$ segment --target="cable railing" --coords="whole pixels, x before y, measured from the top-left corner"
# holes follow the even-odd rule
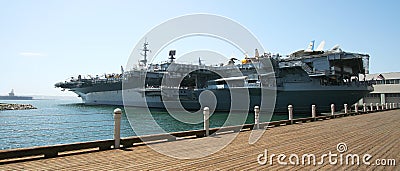
[[[106,115],[102,114],[83,114],[92,116],[93,117],[83,118],[76,114],[56,114],[56,116],[69,116],[55,120],[50,119],[36,120],[36,122],[31,122],[39,115],[31,115],[31,118],[14,116],[6,119],[4,117],[0,118],[0,149],[19,148],[37,146],[43,146],[59,144],[67,144],[79,142],[83,142],[103,140],[109,140],[113,138],[115,126],[115,118],[110,114]],[[392,103],[381,104],[379,103],[372,103],[368,104],[364,103],[365,104],[343,105],[333,105],[306,107],[298,107],[290,105],[288,108],[281,108],[280,110],[290,111],[288,116],[287,114],[280,118],[282,120],[296,120],[296,118],[315,118],[314,114],[310,116],[310,113],[315,113],[319,115],[334,115],[344,111],[344,113],[370,112],[398,108],[400,104]],[[120,122],[119,130],[122,137],[131,137],[135,135],[126,117],[123,113]],[[297,115],[296,111],[314,111],[304,115]],[[201,130],[201,123],[190,127],[189,129],[197,129]],[[331,109],[331,113],[320,113],[319,110],[326,111],[327,109]],[[253,123],[255,115],[249,114],[250,121]],[[180,127],[175,130],[170,128],[168,132],[173,132],[177,130],[182,131]],[[54,116],[50,114],[43,114],[38,116]],[[80,118],[68,118],[72,115],[76,116]],[[212,125],[209,127],[217,127]],[[294,112],[296,115],[292,116]]]

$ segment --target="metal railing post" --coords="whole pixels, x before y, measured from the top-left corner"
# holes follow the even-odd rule
[[[121,118],[122,110],[120,108],[116,108],[114,111],[114,139],[115,143],[114,144],[114,148],[116,149],[120,148],[120,132],[121,122]]]
[[[316,119],[316,105],[313,105],[311,106],[312,110],[312,119],[313,117],[315,121]]]
[[[203,113],[204,115],[204,124],[205,136],[209,136],[209,120],[210,114],[209,107],[204,107]]]
[[[331,114],[333,117],[335,110],[335,105],[333,104],[331,104]]]
[[[288,111],[289,117],[288,115],[291,124],[293,124],[293,106],[292,105],[288,105]]]

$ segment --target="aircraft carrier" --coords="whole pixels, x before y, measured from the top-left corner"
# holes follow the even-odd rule
[[[16,96],[14,92],[14,89],[12,89],[8,96],[0,96],[0,100],[32,100],[33,98],[34,97],[26,96]]]
[[[286,112],[289,104],[295,106],[296,112],[309,112],[312,104],[318,105],[318,112],[329,111],[331,103],[336,104],[337,111],[345,104],[353,104],[373,90],[372,85],[368,82],[360,79],[360,75],[369,74],[369,54],[345,52],[338,45],[329,50],[323,50],[325,42],[323,42],[315,49],[312,41],[306,49],[297,51],[286,56],[267,53],[260,55],[256,49],[253,57],[246,57],[241,60],[233,58],[224,65],[205,66],[199,59],[199,64],[181,64],[174,61],[176,50],[171,50],[169,54],[169,61],[156,64],[146,64],[147,60],[139,61],[139,67],[128,71],[122,71],[118,74],[109,74],[89,78],[73,77],[67,81],[56,83],[55,87],[66,89],[75,93],[87,104],[94,105],[98,104],[115,105],[122,105],[138,107],[161,108],[180,106],[188,110],[198,110],[206,105],[217,111],[229,111],[233,108],[237,110],[244,109],[249,110],[258,105],[273,106],[275,112]],[[202,94],[209,94],[215,101],[209,104],[201,101]],[[149,44],[145,42],[143,48],[145,59]],[[241,101],[248,101],[243,106]],[[236,97],[247,97],[240,99]]]

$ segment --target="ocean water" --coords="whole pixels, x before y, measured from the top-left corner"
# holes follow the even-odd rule
[[[0,149],[6,149],[26,147],[51,145],[87,141],[110,139],[113,137],[113,111],[116,106],[88,106],[81,104],[81,100],[34,100],[30,101],[0,101],[0,103],[8,103],[31,104],[39,109],[28,110],[0,111]],[[121,130],[122,136],[131,136],[133,133],[125,116],[121,121]]]
[[[31,104],[38,108],[33,110],[0,111],[0,150],[7,149],[62,144],[109,139],[113,139],[113,130],[114,126],[113,111],[116,107],[124,109],[123,106],[91,105],[82,104],[80,100],[43,100],[21,101],[12,101],[0,100],[0,103],[8,103]],[[151,114],[154,119],[161,128],[168,132],[172,132],[203,129],[203,123],[193,124],[183,123],[177,120],[164,110],[151,110]],[[219,127],[225,124],[228,117],[228,113],[217,112],[210,117],[210,127]],[[133,131],[124,111],[121,120],[121,137],[136,136],[135,132]],[[151,134],[154,132],[153,127],[149,127],[145,122],[141,123],[138,117],[139,122],[135,122],[136,126],[143,128],[147,134]],[[254,115],[249,113],[245,123],[254,123]],[[144,110],[139,108],[136,110],[128,110],[133,111],[128,114],[133,117]],[[287,116],[281,115],[273,115],[272,120],[276,120],[287,119]],[[234,123],[229,123],[226,125],[234,125]]]

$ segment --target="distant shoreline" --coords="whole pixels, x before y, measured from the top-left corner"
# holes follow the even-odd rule
[[[76,96],[55,96],[39,95],[30,95],[28,96],[33,98],[30,100],[80,100],[80,98]],[[14,100],[12,99],[0,99],[1,100]],[[31,101],[29,100],[20,100],[23,101]],[[2,96],[1,94],[0,96]]]

